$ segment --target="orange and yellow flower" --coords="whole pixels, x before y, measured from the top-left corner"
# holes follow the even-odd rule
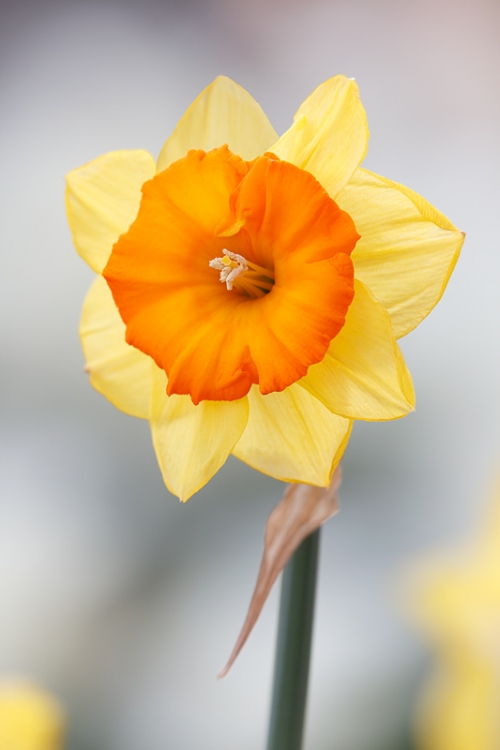
[[[290,129],[279,139],[259,105],[244,89],[225,77],[218,77],[190,106],[163,147],[157,163],[146,151],[114,151],[70,173],[67,178],[67,211],[76,249],[98,275],[85,301],[80,331],[92,385],[124,412],[150,420],[157,457],[167,486],[184,501],[216,473],[231,453],[261,471],[279,479],[327,486],[346,446],[353,420],[388,420],[403,416],[415,407],[412,381],[395,340],[416,327],[440,299],[460,252],[463,236],[447,219],[411,190],[359,168],[367,150],[368,128],[355,82],[340,75],[322,84],[300,107]]]

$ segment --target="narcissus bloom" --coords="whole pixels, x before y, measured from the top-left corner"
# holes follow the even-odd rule
[[[155,448],[166,485],[185,500],[211,478],[231,453],[261,471],[279,479],[327,486],[346,446],[353,420],[386,420],[402,417],[415,407],[412,381],[395,340],[416,327],[440,299],[459,253],[464,237],[447,219],[411,190],[359,168],[367,150],[368,128],[355,82],[339,75],[321,85],[301,106],[290,129],[279,139],[261,108],[246,91],[225,77],[217,78],[190,106],[163,147],[157,163],[146,151],[120,151],[107,154],[67,175],[67,211],[76,249],[98,275],[85,302],[80,331],[92,385],[124,412],[150,420]]]

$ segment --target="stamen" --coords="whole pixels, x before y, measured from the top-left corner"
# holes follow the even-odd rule
[[[233,289],[233,283],[236,278],[243,273],[248,270],[247,260],[242,256],[223,248],[224,257],[214,259],[208,262],[210,267],[220,271],[220,281],[226,283],[226,286],[229,291]]]
[[[234,288],[234,284],[249,297],[254,298],[262,296],[270,291],[274,284],[274,276],[273,272],[246,259],[242,255],[223,249],[223,257],[219,257],[209,261],[209,266],[214,269],[220,271],[219,279],[221,283],[226,283],[226,288],[230,291]]]

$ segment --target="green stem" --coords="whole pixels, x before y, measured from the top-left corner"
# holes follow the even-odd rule
[[[305,539],[297,549],[287,565],[283,574],[272,701],[267,750],[301,750],[304,724],[311,645],[319,545],[319,528]]]

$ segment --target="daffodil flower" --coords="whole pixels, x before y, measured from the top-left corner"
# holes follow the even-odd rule
[[[459,254],[464,236],[441,214],[409,189],[360,168],[368,143],[367,121],[354,81],[339,75],[324,83],[301,105],[289,130],[279,139],[260,106],[244,89],[225,77],[218,77],[190,106],[161,150],[157,164],[149,153],[140,150],[111,152],[67,175],[67,211],[76,249],[98,275],[85,301],[80,331],[91,383],[119,409],[150,421],[157,456],[167,487],[184,501],[203,486],[232,454],[259,470],[281,480],[327,486],[348,442],[353,420],[387,420],[402,417],[414,408],[414,389],[396,340],[416,327],[440,299]]]

